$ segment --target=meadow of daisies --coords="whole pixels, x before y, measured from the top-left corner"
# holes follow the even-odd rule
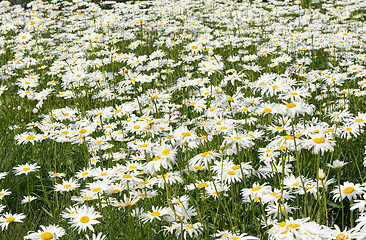
[[[366,135],[365,131],[366,117],[366,2],[357,0],[297,1],[282,1],[186,0],[161,0],[120,3],[109,1],[98,4],[88,1],[37,0],[28,4],[26,9],[6,1],[0,2],[0,215],[1,239],[87,239],[91,240],[120,239],[220,239],[224,240],[257,239],[337,239],[366,239]]]

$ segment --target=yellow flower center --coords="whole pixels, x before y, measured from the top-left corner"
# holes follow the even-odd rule
[[[126,174],[122,177],[125,178],[131,178],[133,177],[129,174]]]
[[[238,170],[240,167],[240,165],[235,165],[231,168],[234,170]]]
[[[291,108],[297,107],[296,106],[296,104],[294,103],[290,103],[286,104],[286,107]]]
[[[362,122],[365,120],[359,118],[354,120],[356,121],[354,122],[359,122],[357,123]]]
[[[205,152],[200,155],[203,157],[205,157],[209,155],[213,155],[212,154],[211,152]]]
[[[258,191],[263,188],[260,186],[258,186],[253,188],[252,187],[252,191]]]
[[[293,228],[294,229],[300,226],[299,224],[290,224],[286,227],[291,228]]]
[[[317,138],[313,139],[313,143],[314,142],[318,144],[324,143],[325,141],[325,139],[321,137],[322,138]]]
[[[325,133],[333,132],[335,131],[331,128],[330,128],[326,130]]]
[[[197,187],[202,188],[210,186],[206,183],[201,183],[197,185],[199,186]]]
[[[14,217],[10,217],[6,219],[6,222],[9,223],[15,221],[15,218]]]
[[[62,186],[67,189],[71,187],[71,185],[69,184]]]
[[[349,239],[349,236],[342,233],[341,233],[336,236],[336,240],[344,240]]]
[[[94,192],[98,192],[102,190],[100,189],[102,188],[99,187],[95,188],[92,190]]]
[[[347,187],[342,191],[346,194],[350,194],[355,191],[355,188],[351,187]]]
[[[40,238],[44,240],[48,240],[53,239],[53,234],[49,232],[45,232],[41,234]]]
[[[166,149],[161,153],[165,156],[168,156],[170,152],[170,150]]]
[[[235,172],[233,171],[228,171],[227,174],[230,175],[235,175]]]
[[[30,168],[28,167],[24,167],[26,168],[23,168],[24,173],[25,172],[30,170]]]
[[[187,137],[191,136],[191,133],[190,132],[186,132],[181,134],[183,135],[181,136]]]
[[[192,229],[195,228],[191,225],[188,225],[184,228],[188,229]]]
[[[273,111],[269,108],[266,108],[262,111],[265,113],[271,113]]]
[[[27,137],[26,140],[32,140],[36,138],[37,137],[31,135]]]
[[[159,211],[155,211],[151,213],[151,216],[156,217],[160,215],[161,213]]]
[[[82,129],[78,132],[81,134],[84,134],[88,131],[86,129]]]
[[[159,157],[156,157],[151,161],[157,161],[162,158]]]
[[[89,218],[90,217],[84,216],[80,218],[80,222],[84,223],[88,223],[89,222]]]
[[[280,227],[285,227],[286,226],[286,222],[282,222],[278,224]]]

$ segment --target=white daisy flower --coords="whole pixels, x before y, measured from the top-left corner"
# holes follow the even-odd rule
[[[46,227],[46,226],[41,225],[40,228],[43,230],[39,230],[36,232],[31,233],[25,236],[24,235],[24,239],[37,240],[56,240],[60,238],[66,234],[65,230],[63,228],[56,225],[50,225]]]
[[[88,229],[92,231],[93,232],[94,230],[93,225],[100,223],[97,219],[103,217],[100,213],[95,211],[93,206],[89,207],[85,205],[78,209],[78,210],[76,214],[72,215],[71,222],[70,220],[71,227],[76,228],[77,228],[79,233],[82,231],[86,231]]]

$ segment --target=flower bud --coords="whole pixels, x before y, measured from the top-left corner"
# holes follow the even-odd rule
[[[319,180],[323,181],[324,180],[326,176],[324,171],[322,170],[324,169],[319,169],[318,172],[318,176]]]
[[[338,125],[339,123],[340,125],[340,120],[337,116],[334,120],[334,124]]]

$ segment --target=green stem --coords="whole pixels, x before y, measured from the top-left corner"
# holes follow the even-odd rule
[[[338,182],[338,186],[340,197],[341,204],[342,214],[342,232],[344,229],[344,211],[343,202],[341,190],[340,185],[340,171],[338,170],[337,174]]]

